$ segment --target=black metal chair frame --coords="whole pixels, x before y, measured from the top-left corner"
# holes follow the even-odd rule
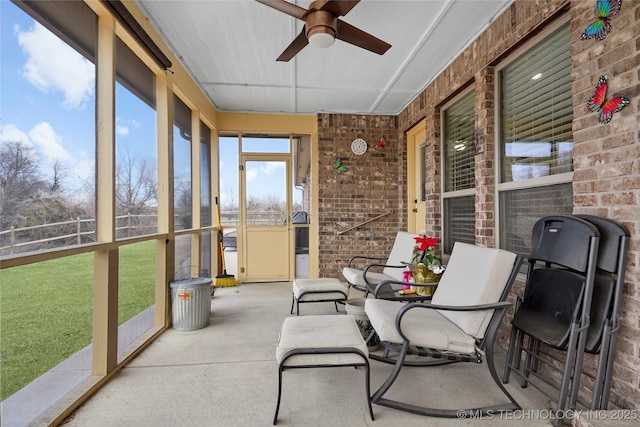
[[[528,262],[527,282],[528,286],[537,263],[543,263],[545,268],[557,267],[561,269],[568,269],[584,276],[584,283],[571,317],[568,338],[564,343],[549,346],[567,354],[563,359],[543,349],[541,340],[514,326],[512,327],[503,380],[507,384],[512,372],[521,378],[521,387],[531,384],[548,397],[554,399],[548,390],[535,382],[530,381],[532,375],[542,382],[558,391],[557,402],[558,413],[563,413],[569,400],[569,409],[575,409],[576,405],[573,394],[578,392],[580,379],[575,373],[582,371],[582,364],[590,321],[590,313],[600,238],[600,233],[594,225],[583,219],[567,215],[542,217],[534,227],[541,226],[547,222],[562,221],[576,224],[584,230],[589,245],[581,248],[570,247],[570,242],[562,241],[564,247],[554,252],[560,258],[546,257],[543,250],[536,254],[537,247],[533,247]],[[571,250],[584,255],[584,267],[579,269],[565,258],[566,252]],[[561,383],[539,373],[541,364],[561,374]],[[516,317],[522,305],[523,301],[519,296],[516,303]],[[522,357],[524,352],[525,358],[523,366]],[[562,420],[556,419],[556,425]],[[528,340],[525,347],[525,336]],[[557,365],[563,366],[562,370]]]
[[[381,342],[385,349],[385,355],[390,351],[398,352],[398,357],[394,359],[370,354],[371,359],[395,364],[394,368],[388,378],[371,397],[371,401],[376,404],[421,415],[451,418],[471,417],[521,409],[514,397],[509,393],[501,382],[496,370],[494,356],[494,347],[497,334],[502,320],[511,304],[507,298],[520,269],[522,258],[517,256],[510,276],[497,303],[468,306],[447,306],[417,303],[410,303],[403,306],[397,313],[395,322],[396,327],[403,339],[400,345],[387,342]],[[504,404],[466,409],[445,409],[424,407],[389,399],[383,397],[395,382],[403,366],[437,366],[457,362],[474,362],[479,364],[483,363],[483,355],[492,378],[500,390],[510,402]],[[489,323],[483,339],[476,341],[476,349],[474,353],[462,353],[412,346],[410,341],[402,331],[402,318],[409,311],[415,309],[458,311],[484,311],[493,310],[493,314]],[[431,359],[423,362],[406,360],[407,355],[425,356]],[[367,338],[367,342],[372,337],[373,333]]]
[[[334,347],[330,348],[305,348],[293,349],[286,353],[279,365],[278,372],[278,391],[277,402],[273,421],[273,425],[276,425],[278,416],[281,399],[282,385],[282,375],[285,370],[293,369],[310,368],[363,367],[365,368],[365,384],[368,409],[372,422],[374,419],[370,397],[370,371],[368,358],[363,352],[356,348],[352,347]],[[301,355],[334,354],[340,354],[354,354],[359,356],[363,359],[363,363],[335,364],[322,364],[285,366],[286,361],[292,356]]]
[[[310,291],[302,292],[299,298],[296,298],[295,295],[292,295],[292,303],[290,311],[290,314],[293,314],[293,309],[295,304],[296,310],[296,315],[299,315],[299,305],[305,303],[313,303],[330,302],[334,302],[336,312],[339,312],[338,303],[344,304],[348,297],[348,291],[344,292],[335,290],[316,290],[314,291]],[[345,297],[342,299],[335,299],[337,298],[304,301],[299,300],[305,295],[308,294],[321,294],[325,293],[329,294],[338,292],[342,293]]]
[[[356,255],[357,256],[352,256],[349,260],[347,267],[351,268],[355,268],[356,262],[369,261],[381,261],[386,262],[388,258],[378,257],[370,257],[366,256]],[[371,268],[376,268],[393,267],[383,264],[367,264],[363,271],[363,278],[368,285],[368,282],[366,276],[366,272]],[[368,294],[368,288],[362,288],[361,286],[348,282],[348,289],[352,288],[365,293],[365,298]],[[399,266],[404,268],[406,266]]]

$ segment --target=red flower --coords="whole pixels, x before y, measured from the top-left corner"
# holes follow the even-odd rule
[[[435,247],[439,241],[439,238],[433,238],[429,237],[425,236],[413,237],[416,242],[416,249],[420,251],[423,251],[431,249]]]

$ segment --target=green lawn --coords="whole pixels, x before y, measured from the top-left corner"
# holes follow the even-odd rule
[[[5,399],[79,350],[91,343],[92,319],[93,253],[74,256],[20,267],[1,270],[0,282],[0,400]],[[154,241],[150,241],[120,247],[119,284],[119,323],[121,324],[153,304],[154,298],[155,255]]]

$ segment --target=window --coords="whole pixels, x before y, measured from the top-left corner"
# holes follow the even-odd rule
[[[116,41],[116,122],[115,126],[116,144],[116,235],[119,239],[128,237],[152,234],[157,232],[157,147],[156,124],[155,75],[133,52],[119,37]]]
[[[174,230],[179,230],[190,229],[192,226],[191,216],[192,206],[191,183],[191,139],[192,135],[191,120],[191,111],[187,105],[174,94],[174,137],[173,141],[174,145],[174,211],[175,217]]]
[[[2,58],[0,77],[2,130],[0,134],[0,183],[2,196],[0,202],[0,256],[35,251],[46,251],[95,241],[95,158],[96,132],[95,55],[97,43],[97,16],[82,2],[52,2],[2,2],[1,43]]]
[[[444,189],[443,196],[444,218],[444,231],[443,248],[446,254],[451,252],[456,241],[475,244],[475,158],[474,136],[475,130],[474,101],[475,92],[471,91],[464,95],[443,111],[443,151]]]
[[[499,71],[499,94],[500,118],[499,157],[500,169],[498,186],[500,209],[500,246],[526,256],[530,246],[528,241],[532,227],[536,220],[543,216],[555,214],[570,214],[572,210],[572,152],[573,148],[570,31],[569,23],[548,34],[540,42]]]

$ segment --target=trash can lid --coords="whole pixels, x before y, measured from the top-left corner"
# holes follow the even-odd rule
[[[212,283],[212,279],[205,277],[200,277],[196,278],[191,278],[170,282],[170,288],[186,288],[193,287],[210,286]]]

